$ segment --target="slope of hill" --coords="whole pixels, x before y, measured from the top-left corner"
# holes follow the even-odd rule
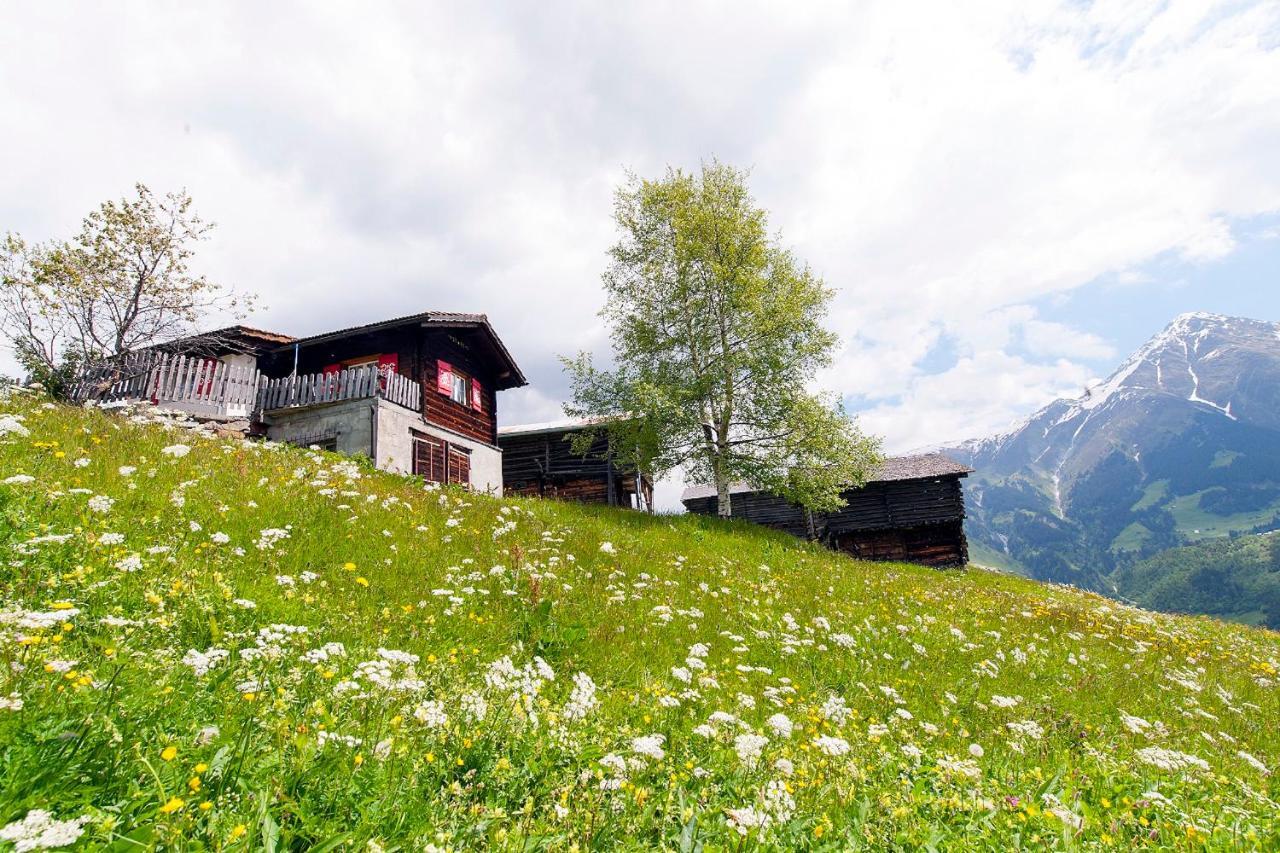
[[[1280,635],[1254,629],[1138,611],[1092,594],[995,573],[865,564],[747,525],[439,491],[331,454],[199,436],[118,414],[69,410],[14,392],[0,406],[0,839],[133,849],[138,846],[457,849],[635,849],[1072,848],[1108,846],[1274,848],[1280,841],[1276,757],[1280,752]]]
[[[1111,571],[1168,547],[1280,525],[1280,324],[1198,313],[1182,315],[1137,351],[1101,385],[1075,400],[1057,400],[1005,435],[964,444],[952,453],[977,469],[969,484],[970,533],[983,560],[1034,576],[1109,591]]]
[[[1195,545],[1166,550],[1130,566],[1119,569],[1112,578],[1118,594],[1144,607],[1171,612],[1204,613],[1227,619],[1265,625],[1280,630],[1280,534],[1269,533],[1213,540]]]

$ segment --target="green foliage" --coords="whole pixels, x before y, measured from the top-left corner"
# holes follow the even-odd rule
[[[1116,571],[1112,579],[1118,594],[1145,607],[1172,612],[1212,614],[1227,618],[1272,619],[1280,590],[1280,534],[1262,534],[1210,541],[1191,546],[1170,549]]]
[[[573,380],[572,414],[602,419],[616,453],[656,475],[681,466],[692,479],[717,485],[723,515],[728,513],[728,484],[739,479],[819,511],[838,508],[842,488],[860,484],[878,460],[878,441],[863,434],[835,401],[810,394],[807,388],[817,370],[830,364],[836,337],[822,326],[832,293],[812,271],[768,235],[766,214],[750,197],[744,173],[714,161],[695,174],[670,169],[661,181],[633,180],[616,194],[615,217],[620,233],[604,283],[608,301],[602,313],[612,331],[614,368],[596,369],[588,353],[564,360]]]
[[[55,406],[31,394],[0,396],[0,828],[43,808],[60,821],[82,818],[83,848],[568,850],[1275,849],[1280,842],[1276,756],[1280,754],[1280,635],[1239,626],[1139,611],[1089,593],[995,573],[865,563],[744,523],[474,495],[376,471],[334,454],[209,437],[123,415]],[[794,726],[788,735],[769,724],[780,713]]]

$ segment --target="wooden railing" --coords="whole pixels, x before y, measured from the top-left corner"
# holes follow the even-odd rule
[[[380,397],[414,410],[421,410],[421,383],[374,364],[369,364],[336,372],[293,376],[262,380],[258,398],[259,410],[265,412],[292,407],[322,404],[373,397]]]
[[[110,402],[128,400],[146,401],[198,415],[233,419],[249,417],[256,403],[260,379],[260,372],[253,367],[233,365],[216,359],[177,355],[138,353],[124,356],[96,366],[85,372],[71,393],[75,401]]]
[[[376,397],[382,398],[420,412],[422,391],[420,382],[373,364],[330,373],[299,375],[270,379],[252,367],[232,365],[215,359],[187,356],[144,353],[121,357],[88,370],[75,385],[70,396],[78,402],[149,401],[155,404],[208,417],[232,419],[258,417],[266,411]]]

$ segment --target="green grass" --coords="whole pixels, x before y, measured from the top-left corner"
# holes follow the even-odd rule
[[[1233,531],[1246,531],[1269,522],[1280,510],[1280,500],[1257,510],[1226,515],[1219,515],[1200,508],[1201,498],[1213,489],[1206,489],[1172,500],[1167,507],[1174,519],[1178,530],[1191,542],[1228,536]]]
[[[1162,479],[1151,482],[1146,486],[1140,499],[1130,507],[1130,512],[1138,512],[1160,503],[1168,497],[1169,480]]]
[[[306,849],[756,849],[1277,848],[1277,777],[1280,749],[1280,636],[1257,629],[1133,610],[1097,596],[993,572],[863,563],[747,525],[437,491],[330,454],[205,438],[104,413],[57,408],[22,393],[1,404],[0,460],[0,697],[0,827],[42,808],[58,820],[81,820],[81,846]],[[185,456],[166,455],[164,447],[190,445]]]
[[[970,538],[968,542],[969,552],[969,560],[974,566],[1027,576],[1030,572],[1020,562],[1003,552],[990,547],[985,543]]]
[[[1111,552],[1132,551],[1139,550],[1152,535],[1150,530],[1140,522],[1132,522],[1123,529],[1112,541],[1109,548]]]

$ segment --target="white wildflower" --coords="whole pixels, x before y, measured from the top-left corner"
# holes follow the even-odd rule
[[[448,717],[443,704],[435,700],[428,700],[418,705],[413,712],[414,718],[425,725],[429,729],[444,729],[448,724]]]
[[[228,650],[217,648],[210,648],[203,652],[193,649],[188,650],[182,660],[183,664],[191,667],[197,678],[205,675],[223,661],[227,660],[230,654]]]
[[[780,737],[788,740],[792,735],[794,726],[792,721],[783,713],[776,713],[769,718],[766,723],[770,730]]]
[[[39,809],[31,809],[22,820],[13,822],[0,829],[0,840],[12,842],[19,853],[26,851],[55,848],[68,846],[76,842],[84,832],[83,826],[92,819],[88,816],[82,816],[76,819],[63,821],[55,820],[49,812]]]
[[[764,746],[768,744],[769,739],[762,735],[748,733],[738,735],[734,742],[735,751],[740,761],[749,768],[755,767],[762,753]]]
[[[1157,747],[1149,747],[1137,751],[1136,756],[1141,761],[1165,771],[1179,771],[1193,768],[1208,772],[1210,767],[1204,760],[1192,755],[1174,750]]]
[[[633,738],[631,745],[634,753],[660,761],[665,755],[663,748],[666,738],[663,734],[650,734]]]
[[[850,746],[846,740],[832,736],[820,735],[814,739],[814,745],[821,751],[828,756],[837,757],[845,755],[849,752]]]

